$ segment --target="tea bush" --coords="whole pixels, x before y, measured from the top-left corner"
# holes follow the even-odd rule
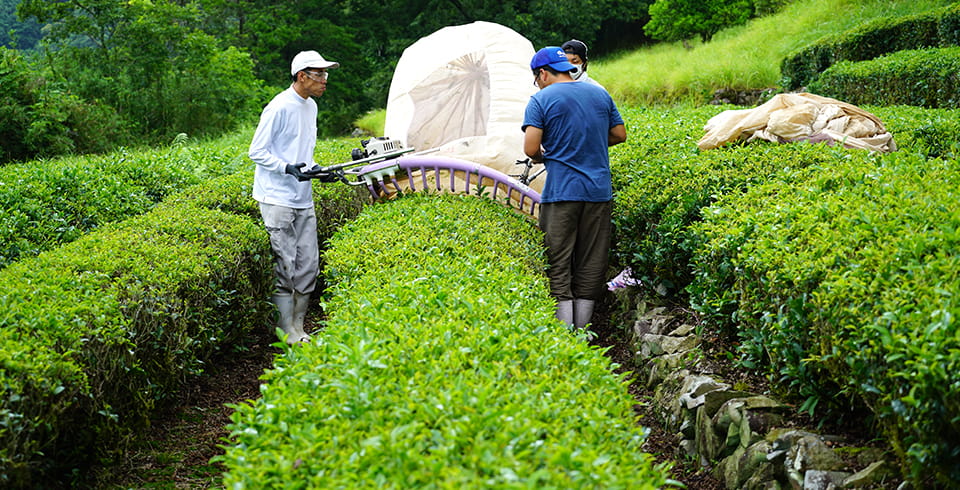
[[[40,486],[39,474],[84,466],[107,454],[130,430],[143,426],[152,410],[188,376],[200,373],[204,360],[214,348],[237,339],[264,317],[263,298],[269,295],[269,251],[260,228],[246,218],[185,206],[165,207],[82,238],[53,251],[12,264],[0,274],[4,315],[0,319],[4,350],[2,414],[11,422],[1,434],[5,486]]]
[[[556,322],[543,271],[542,238],[531,223],[502,205],[473,197],[412,195],[368,209],[334,236],[325,255],[328,299],[324,303],[327,327],[310,344],[290,348],[266,375],[260,399],[236,406],[230,436],[233,441],[222,458],[228,469],[222,484],[233,489],[289,485],[353,488],[660,488],[666,483],[665,471],[640,450],[645,431],[637,425],[623,377],[613,374],[603,354]]]
[[[957,110],[943,109],[927,109],[909,106],[892,106],[888,107],[871,107],[872,112],[882,120],[902,151],[921,154],[926,158],[956,158],[960,153],[960,121]]]
[[[615,173],[617,239],[615,257],[620,264],[630,266],[647,288],[661,285],[660,292],[688,293],[706,328],[735,336],[741,345],[741,363],[771,377],[780,391],[797,398],[804,410],[817,411],[829,417],[856,417],[872,412],[901,457],[905,474],[918,478],[935,474],[949,485],[957,481],[957,428],[955,327],[952,323],[951,233],[955,204],[958,110],[867,106],[893,134],[901,151],[884,156],[824,145],[755,143],[699,152],[695,145],[704,122],[725,108],[623,110],[631,139],[611,150]]]
[[[21,258],[29,257],[76,239],[104,224],[117,221],[149,211],[156,204],[191,185],[243,170],[249,171],[229,181],[231,187],[214,200],[234,200],[230,210],[250,215],[259,221],[259,209],[249,197],[254,164],[245,156],[252,132],[243,131],[212,140],[197,140],[181,135],[167,147],[148,149],[124,149],[108,155],[58,158],[0,167],[0,230],[0,269]],[[333,139],[318,142],[317,159],[328,164],[349,160],[351,140]],[[214,192],[205,186],[192,192]],[[323,194],[329,186],[318,186],[314,188]]]
[[[859,105],[865,104],[886,106],[897,105],[913,105],[930,108],[956,108],[960,106],[960,47],[901,51],[868,61],[856,62],[842,61],[830,67],[808,86],[808,90]]]
[[[77,469],[122,452],[124,443],[191,378],[201,373],[206,362],[221,349],[239,343],[251,328],[268,328],[272,307],[267,301],[274,285],[270,244],[249,197],[250,172],[241,172],[194,187],[161,203],[148,213],[102,227],[56,249],[13,263],[0,272],[0,345],[2,353],[0,408],[0,486],[21,488],[46,486],[45,482],[69,482]],[[361,209],[357,194],[347,186],[326,186],[317,193],[318,221],[325,224],[323,241],[337,225]],[[338,201],[329,206],[323,199]]]
[[[614,265],[632,268],[635,277],[667,294],[682,293],[692,278],[690,260],[695,244],[689,227],[702,219],[702,210],[724,195],[736,193],[774,178],[791,178],[792,171],[809,166],[828,168],[833,160],[862,157],[866,152],[839,149],[823,145],[798,144],[780,145],[762,142],[702,151],[695,144],[704,133],[703,126],[712,116],[735,106],[700,106],[702,107],[648,108],[624,107],[621,111],[628,129],[628,141],[611,149],[611,162],[614,179],[615,200],[613,216],[615,227]],[[913,107],[866,107],[884,122],[902,151],[921,154],[925,158],[956,155],[960,114],[957,110],[925,110]]]
[[[960,288],[960,259],[957,255],[959,207],[955,189],[960,181],[956,160],[931,160],[911,153],[844,158],[796,172],[792,179],[782,179],[753,187],[742,194],[731,194],[704,212],[704,221],[694,227],[705,243],[695,254],[696,283],[690,286],[701,305],[722,305],[731,310],[742,341],[741,351],[748,365],[762,366],[793,393],[807,398],[805,409],[823,408],[836,415],[852,407],[869,407],[914,480],[934,474],[947,485],[960,483],[960,422],[960,391],[956,390],[960,351],[955,318],[960,309],[953,292]]]
[[[243,158],[249,139],[240,140],[236,134],[216,141],[196,144],[186,139],[177,140],[168,148],[124,150],[101,156],[69,157],[0,166],[0,221],[0,269],[23,257],[29,257],[76,239],[101,225],[144,213],[167,196],[210,177],[234,172],[250,161]]]
[[[722,108],[711,106],[687,110],[646,109],[641,111],[627,110],[625,116],[630,133],[628,142],[617,146],[611,154],[615,183],[615,199],[614,222],[616,229],[615,259],[618,264],[631,268],[636,278],[669,294],[681,292],[691,280],[689,262],[692,253],[688,226],[700,220],[701,210],[724,194],[740,192],[749,186],[763,182],[778,172],[805,166],[832,158],[822,147],[805,144],[793,145],[765,144],[729,147],[722,150],[701,151],[695,144],[702,135],[704,123]]]
[[[783,59],[780,68],[782,78],[780,84],[783,90],[790,91],[808,85],[832,65],[841,61],[855,62],[868,60],[898,51],[937,47],[959,46],[960,40],[960,5],[953,4],[930,12],[908,16],[886,17],[872,21],[840,34],[830,36],[803,48]]]

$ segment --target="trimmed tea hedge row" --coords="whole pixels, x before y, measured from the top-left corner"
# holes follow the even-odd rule
[[[884,156],[823,145],[759,143],[700,152],[695,145],[704,122],[724,107],[683,111],[648,109],[623,111],[632,138],[614,149],[616,185],[617,258],[650,286],[673,286],[667,291],[690,291],[693,304],[702,314],[707,327],[742,336],[744,363],[768,370],[783,388],[808,399],[807,409],[835,410],[827,401],[873,409],[903,456],[907,473],[957,461],[958,447],[944,442],[957,431],[956,326],[937,317],[921,318],[938,310],[954,315],[951,300],[936,297],[957,290],[949,264],[956,178],[948,172],[956,167],[958,111],[909,107],[867,108],[885,122],[901,150]],[[871,256],[848,269],[834,269],[867,252]],[[866,283],[855,290],[840,288],[841,279]],[[894,273],[901,265],[911,271],[908,279]],[[826,273],[840,275],[825,289]],[[878,180],[869,187],[862,183],[875,173]],[[869,250],[861,250],[866,242],[882,239]],[[886,340],[877,324],[892,332]],[[893,283],[876,277],[897,277]]]
[[[709,312],[718,306],[735,319],[747,363],[762,365],[794,393],[806,397],[811,412],[817,403],[870,407],[893,446],[909,467],[907,472],[918,481],[934,472],[949,486],[960,484],[960,345],[956,318],[960,317],[960,168],[957,160],[931,160],[903,153],[864,159],[846,159],[796,172],[794,178],[756,186],[741,194],[731,194],[704,212],[704,222],[694,228],[704,243],[694,256],[697,279],[691,286],[694,302]]]
[[[730,147],[722,150],[700,151],[695,143],[703,134],[703,124],[722,108],[702,107],[690,110],[630,109],[623,111],[631,136],[627,143],[617,146],[611,154],[615,183],[615,209],[613,214],[616,231],[615,257],[620,264],[631,268],[636,278],[667,293],[680,293],[692,278],[689,263],[692,252],[688,227],[700,220],[701,210],[724,194],[740,192],[749,186],[764,182],[779,171],[828,161],[836,157],[826,147],[806,144],[783,145],[763,144]]]
[[[908,106],[884,107],[874,107],[870,108],[885,124],[888,131],[892,133],[900,151],[921,154],[928,158],[955,158],[960,155],[960,111],[949,109],[928,109]]]
[[[212,350],[227,342],[234,342],[266,317],[262,299],[269,296],[269,249],[264,240],[262,228],[244,217],[182,205],[165,207],[83,238],[49,253],[13,264],[0,273],[2,316],[0,323],[3,353],[3,397],[0,411],[7,422],[1,434],[5,485],[39,485],[33,474],[63,466],[67,469],[90,463],[90,456],[100,455],[132,428],[142,426],[157,403],[175,390],[186,376],[198,373]]]
[[[695,108],[625,108],[621,110],[629,132],[629,140],[611,149],[615,196],[614,220],[616,227],[614,258],[619,265],[631,267],[636,277],[664,292],[679,293],[692,281],[690,260],[694,244],[691,240],[690,225],[701,220],[702,210],[726,194],[739,193],[751,186],[779,178],[789,178],[794,170],[808,166],[829,167],[829,163],[839,159],[863,159],[869,155],[862,150],[850,151],[824,145],[796,144],[779,145],[763,142],[702,151],[696,146],[706,120],[731,106],[707,106]],[[960,110],[927,110],[911,107],[865,107],[883,120],[903,152],[921,153],[926,158],[956,155],[960,125]]]
[[[62,158],[0,167],[0,253],[0,269],[22,257],[29,257],[76,239],[96,227],[145,212],[168,196],[190,185],[198,183],[211,173],[215,176],[233,172],[250,163],[242,161],[245,148],[236,134],[216,142],[199,145],[188,145],[186,140],[180,139],[169,148],[134,151],[122,150],[108,155]]]
[[[235,407],[230,445],[222,459],[228,469],[222,484],[229,488],[259,488],[290,485],[332,488],[658,488],[665,484],[665,470],[640,450],[645,430],[638,425],[623,378],[613,373],[603,353],[566,331],[553,317],[554,305],[547,292],[540,235],[532,224],[504,206],[474,197],[412,195],[370,208],[336,234],[325,254],[329,299],[324,305],[328,324],[311,344],[291,348],[266,375],[260,400]]]
[[[938,49],[902,51],[872,60],[859,62],[840,62],[832,66],[807,86],[810,91],[860,105],[868,104],[888,106],[899,105],[913,105],[931,108],[960,108],[960,47]]]
[[[809,84],[835,63],[842,61],[854,62],[868,60],[897,51],[960,45],[960,5],[955,4],[931,12],[909,16],[881,18],[838,35],[828,37],[785,58],[781,63],[781,88],[786,91],[792,91]]]
[[[272,260],[269,242],[248,193],[253,171],[246,171],[195,187],[140,216],[102,228],[60,248],[14,263],[0,272],[0,383],[3,388],[0,407],[0,487],[39,487],[50,481],[68,482],[72,471],[122,450],[122,443],[189,379],[202,371],[205,362],[220,349],[238,343],[252,328],[267,328],[272,307],[267,301],[273,287]],[[317,192],[319,221],[332,224],[360,210],[356,192],[345,186],[328,186]],[[324,207],[326,200],[338,202]]]

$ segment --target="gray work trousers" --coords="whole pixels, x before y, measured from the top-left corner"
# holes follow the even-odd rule
[[[319,270],[319,253],[316,216],[314,208],[298,209],[275,205],[260,203],[260,210],[270,241],[275,260],[275,269],[278,293],[287,294],[297,293],[308,294],[314,291]]]
[[[599,202],[566,201],[541,204],[538,223],[545,236],[545,244],[547,249],[548,275],[551,296],[560,301],[575,299],[599,300],[605,289],[609,250],[612,232],[611,214],[613,201]]]

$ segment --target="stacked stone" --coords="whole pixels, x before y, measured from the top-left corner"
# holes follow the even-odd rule
[[[683,453],[677,455],[697,458],[702,466],[712,468],[716,475],[729,489],[783,489],[824,490],[836,488],[862,488],[880,486],[894,474],[882,458],[882,451],[869,448],[847,448],[860,455],[856,464],[864,468],[854,473],[832,448],[842,443],[839,438],[817,434],[784,426],[785,414],[794,409],[765,395],[738,390],[717,377],[717,367],[704,359],[699,348],[700,340],[694,325],[681,324],[662,307],[657,307],[636,316],[632,331],[632,338],[638,375],[645,376],[647,388],[654,391],[653,403],[664,427],[677,433]]]

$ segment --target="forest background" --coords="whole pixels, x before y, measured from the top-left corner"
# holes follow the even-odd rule
[[[403,49],[439,28],[482,20],[506,25],[527,37],[537,48],[575,38],[589,44],[591,58],[608,56],[660,41],[707,41],[723,27],[745,23],[748,19],[774,12],[791,0],[602,0],[500,1],[478,0],[305,0],[291,3],[260,0],[0,0],[0,163],[69,154],[106,152],[116,148],[167,143],[181,133],[194,137],[215,136],[255,122],[262,105],[289,83],[288,62],[299,50],[314,49],[345,67],[330,78],[330,91],[338,95],[324,100],[319,117],[321,138],[349,134],[357,117],[385,106],[392,74]]]

